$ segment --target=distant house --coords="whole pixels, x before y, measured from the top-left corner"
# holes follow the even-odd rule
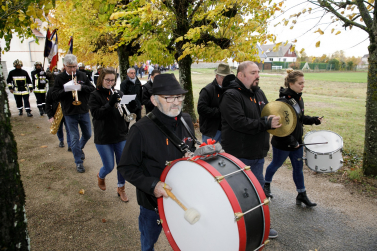
[[[263,69],[263,62],[266,62],[267,56],[265,52],[263,50],[260,45],[257,44],[256,46],[258,50],[258,56],[260,60],[258,62],[254,62],[257,63],[260,69]],[[239,64],[237,61],[234,61],[234,58],[229,58],[227,63],[232,67],[237,68]]]
[[[361,59],[360,63],[357,66],[357,68],[361,69],[368,68],[369,62],[368,63],[369,54],[365,54]]]
[[[278,50],[276,51],[272,51],[275,46],[275,44],[269,44],[261,45],[262,51],[266,54],[267,58],[264,62],[296,62],[297,58],[297,55],[295,50],[291,51],[292,45],[293,44],[289,43],[288,44],[284,46],[285,45],[280,46]]]

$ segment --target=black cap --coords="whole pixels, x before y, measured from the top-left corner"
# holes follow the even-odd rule
[[[154,76],[153,84],[152,93],[155,95],[175,95],[184,94],[188,92],[188,91],[183,89],[175,77],[174,74],[162,74]]]

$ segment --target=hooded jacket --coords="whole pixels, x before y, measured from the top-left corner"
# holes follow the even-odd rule
[[[293,90],[289,88],[285,88],[281,87],[279,93],[279,99],[276,101],[281,101],[286,103],[291,106],[289,100],[293,98],[298,104],[301,112],[299,113],[296,112],[297,118],[297,123],[295,128],[293,132],[289,135],[285,137],[281,137],[273,136],[271,142],[272,146],[278,149],[286,151],[291,151],[296,150],[296,146],[303,143],[302,139],[303,133],[303,125],[310,125],[315,124],[317,125],[321,123],[318,117],[312,117],[304,115],[304,102],[302,97],[302,93],[297,93],[293,91]]]
[[[65,92],[64,88],[64,84],[72,80],[72,76],[67,74],[65,71],[56,76],[54,86],[52,93],[52,98],[56,101],[60,101],[61,103],[63,115],[65,116],[69,115],[82,114],[89,112],[88,100],[91,92],[95,90],[95,88],[89,81],[85,73],[76,70],[77,83],[81,85],[81,91],[78,91],[78,100],[82,102],[81,105],[73,105],[72,103],[74,100],[71,91]]]
[[[200,92],[199,97],[197,110],[199,115],[200,131],[202,134],[213,138],[216,134],[217,130],[221,130],[221,114],[219,109],[220,99],[224,90],[217,83],[216,79],[214,79],[213,82],[204,87]]]
[[[184,154],[165,136],[152,120],[145,116],[132,126],[128,135],[125,147],[120,161],[117,168],[120,173],[125,179],[136,187],[136,191],[138,204],[148,209],[153,210],[157,207],[157,200],[154,194],[154,188],[159,181],[162,173],[166,165],[166,161],[172,161],[183,157]],[[193,133],[194,129],[190,116],[186,113],[182,113],[175,117],[170,117],[164,114],[156,107],[151,111],[170,131],[174,133],[189,146],[190,151],[194,152],[195,148],[195,142],[190,135],[180,120],[182,115]]]
[[[256,91],[252,91],[246,88],[242,82],[237,78],[230,82],[223,84],[224,93],[220,102],[220,109],[222,121],[222,146],[226,152],[238,158],[253,159],[260,159],[266,157],[269,147],[269,134],[266,130],[271,129],[270,125],[265,118],[261,118],[261,111],[268,102],[268,101],[264,93],[259,87]]]
[[[118,109],[109,105],[109,100],[112,94],[110,90],[100,87],[90,94],[90,95],[88,104],[93,118],[92,120],[94,129],[94,143],[102,145],[105,144],[115,144],[125,140],[128,132],[128,124],[120,113]],[[124,93],[120,92],[120,97],[122,97]]]

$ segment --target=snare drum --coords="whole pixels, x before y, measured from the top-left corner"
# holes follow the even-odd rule
[[[184,211],[177,203],[170,198],[158,198],[158,209],[164,231],[173,249],[178,250],[198,251],[203,250],[229,251],[236,250],[261,250],[268,237],[270,226],[270,215],[268,207],[268,202],[258,181],[250,170],[244,170],[245,166],[241,161],[229,154],[222,153],[211,159],[191,159],[185,158],[174,161],[166,167],[160,179],[171,187],[174,194],[187,208],[195,208],[200,214],[200,220],[192,225],[184,219]],[[236,213],[245,213],[241,217]]]
[[[342,151],[343,145],[343,141],[342,137],[335,133],[331,131],[324,131],[312,131],[307,133],[304,138],[304,144],[327,142],[327,144],[309,145],[305,145],[306,159],[306,164],[311,170],[324,173],[333,172],[337,171],[343,164]]]

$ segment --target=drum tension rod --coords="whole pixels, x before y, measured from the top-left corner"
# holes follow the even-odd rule
[[[255,251],[259,250],[260,248],[268,244],[270,241],[267,239],[264,243],[254,250]]]
[[[250,166],[245,166],[244,168],[233,172],[223,176],[216,176],[215,178],[218,183],[219,183],[226,177],[242,171],[245,171],[250,170]]]
[[[238,221],[246,214],[264,205],[268,205],[270,201],[268,200],[270,199],[265,198],[265,201],[264,199],[263,203],[260,204],[249,210],[244,213],[235,213],[235,220]]]

